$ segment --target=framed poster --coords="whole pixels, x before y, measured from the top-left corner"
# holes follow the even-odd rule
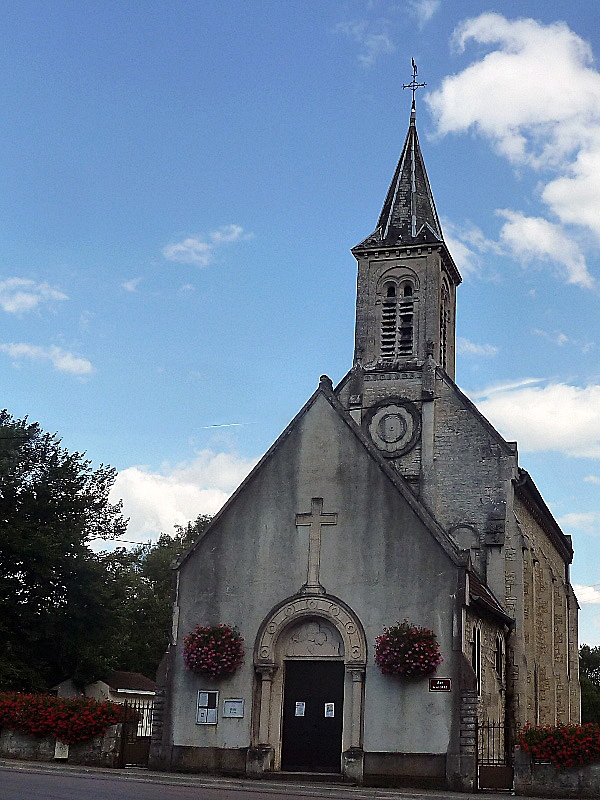
[[[218,691],[206,691],[200,690],[197,697],[196,720],[196,724],[205,724],[216,725],[218,722]]]

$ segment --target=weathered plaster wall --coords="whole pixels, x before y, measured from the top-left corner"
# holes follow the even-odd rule
[[[453,677],[452,625],[458,570],[369,454],[321,395],[205,537],[181,568],[179,635],[173,663],[173,744],[182,746],[230,748],[248,747],[251,740],[250,714],[254,676],[251,651],[260,624],[275,605],[299,590],[306,579],[309,528],[295,526],[295,514],[310,511],[312,497],[324,498],[323,511],[338,513],[337,525],[323,527],[320,581],[328,592],[347,602],[359,617],[365,629],[369,649],[365,686],[364,749],[382,752],[445,753],[449,745],[453,694],[429,694],[427,681],[408,683],[382,676],[373,659],[375,638],[384,626],[404,617],[435,630],[445,659],[437,673]],[[232,678],[212,684],[183,668],[182,639],[197,624],[216,624],[221,622],[237,625],[246,640],[247,657],[243,666]],[[194,717],[197,690],[219,688],[222,697],[238,697],[246,700],[246,714],[243,720],[221,720],[217,726],[197,726]]]

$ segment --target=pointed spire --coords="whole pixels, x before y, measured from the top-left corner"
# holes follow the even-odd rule
[[[413,58],[413,77],[411,82],[402,86],[412,90],[412,102],[409,128],[400,159],[397,166],[390,186],[374,233],[363,242],[361,246],[391,246],[443,242],[443,236],[417,135],[415,96],[416,89],[427,84],[416,82],[417,68]]]

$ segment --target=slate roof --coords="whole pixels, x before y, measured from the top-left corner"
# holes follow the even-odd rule
[[[156,691],[156,682],[138,672],[114,671],[104,680],[112,690],[120,690],[152,692]]]
[[[513,624],[514,620],[510,617],[488,587],[480,580],[474,572],[469,571],[469,594],[471,604],[483,611],[501,619],[508,624]]]
[[[430,244],[443,243],[443,234],[420,147],[416,126],[415,115],[413,110],[405,143],[374,232],[357,247],[376,246],[392,247],[400,245]]]

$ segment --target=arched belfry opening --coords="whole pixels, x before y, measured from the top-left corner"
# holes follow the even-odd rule
[[[363,686],[367,652],[363,627],[355,613],[337,598],[324,594],[318,596],[295,595],[275,607],[261,625],[254,648],[254,664],[257,676],[253,706],[253,745],[263,754],[265,770],[345,773],[348,752],[355,767],[362,746]]]

